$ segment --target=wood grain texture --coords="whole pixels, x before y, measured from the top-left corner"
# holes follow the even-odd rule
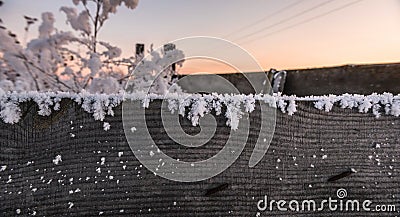
[[[0,166],[7,165],[6,169],[0,172],[0,216],[15,216],[20,208],[20,216],[31,216],[35,211],[37,216],[123,216],[257,216],[257,202],[266,195],[272,199],[298,200],[309,199],[321,200],[336,197],[336,191],[340,188],[345,188],[348,193],[348,199],[371,200],[376,204],[395,204],[399,211],[400,193],[399,176],[400,163],[400,118],[385,116],[378,119],[370,114],[360,114],[353,110],[345,110],[336,107],[329,113],[315,109],[311,103],[299,103],[297,112],[292,117],[277,111],[276,131],[270,148],[260,163],[254,168],[248,168],[248,162],[254,146],[259,122],[257,111],[251,114],[251,134],[245,149],[237,161],[229,168],[219,175],[208,180],[194,183],[182,183],[170,181],[154,175],[137,161],[130,149],[123,131],[121,116],[121,106],[115,109],[116,115],[105,119],[111,126],[110,131],[104,131],[101,122],[95,120],[74,103],[63,103],[62,115],[55,113],[50,117],[43,118],[36,114],[37,108],[33,106],[22,121],[13,125],[0,123]],[[222,117],[216,118],[220,127],[210,143],[204,147],[194,148],[183,148],[172,141],[159,124],[159,102],[154,102],[147,112],[147,122],[154,139],[162,150],[170,156],[190,161],[209,158],[223,147],[230,130],[223,126],[226,120]],[[397,216],[399,212],[390,213],[366,212],[332,212],[326,209],[320,212],[283,212],[275,210],[260,212],[259,216]],[[333,182],[328,182],[329,178],[345,171],[352,167],[358,172]],[[194,134],[198,130],[182,120],[186,132]],[[63,160],[57,165],[53,164],[53,159],[60,154]],[[27,110],[29,104],[23,104],[23,110]],[[101,165],[101,157],[105,157],[105,164]],[[123,152],[122,157],[118,156],[118,152]],[[102,173],[96,172],[99,167]]]
[[[308,95],[325,95],[334,94],[339,95],[347,93],[368,95],[374,93],[381,93],[388,92],[399,95],[400,91],[400,63],[394,63],[392,64],[381,64],[359,65],[346,65],[342,66],[318,68],[300,69],[287,70],[287,76],[283,91],[284,95],[310,96]],[[240,73],[234,74],[221,74],[219,75],[238,88],[241,92],[246,94],[254,92],[244,76]],[[190,84],[200,88],[206,85],[193,82]],[[190,75],[197,77],[207,77],[207,75]],[[267,72],[254,72],[257,73],[269,73]],[[192,79],[195,81],[198,79]]]
[[[396,94],[400,93],[400,86],[398,85],[400,81],[400,64],[382,64],[360,65],[348,65],[333,67],[316,68],[296,70],[287,70],[287,77],[284,89],[284,94],[290,95],[294,94],[298,96],[319,95],[325,95],[334,94],[338,95],[346,93],[350,93],[363,94],[367,95],[375,92],[378,93],[390,92]]]

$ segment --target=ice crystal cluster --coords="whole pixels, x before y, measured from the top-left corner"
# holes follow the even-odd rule
[[[166,100],[168,103],[168,108],[172,113],[176,112],[181,115],[186,117],[191,121],[194,126],[199,124],[199,119],[206,114],[213,112],[217,115],[224,115],[228,121],[225,123],[233,129],[237,129],[239,121],[242,116],[245,112],[250,113],[254,111],[257,102],[265,103],[269,106],[279,109],[282,113],[286,113],[292,116],[296,111],[296,103],[301,101],[312,102],[315,108],[328,112],[331,111],[334,105],[344,108],[351,109],[355,109],[362,113],[370,112],[378,118],[383,114],[396,116],[400,116],[400,95],[394,95],[390,93],[365,95],[356,95],[347,94],[339,95],[299,97],[294,96],[274,95],[266,95],[260,94],[256,95],[230,94],[196,94],[174,93],[165,95],[147,94],[143,92],[129,93],[127,94],[122,92],[115,94],[92,94],[88,92],[76,93],[56,92],[29,92],[21,93],[4,91],[0,93],[0,116],[3,121],[11,124],[16,123],[20,120],[22,112],[19,105],[24,102],[33,101],[39,106],[38,115],[47,116],[51,114],[52,110],[56,111],[60,109],[60,102],[63,98],[72,100],[78,104],[87,112],[93,115],[95,120],[103,121],[106,116],[114,116],[113,108],[119,105],[126,100],[140,101],[146,109],[152,100]],[[108,123],[104,123],[104,128],[108,130],[110,127]]]

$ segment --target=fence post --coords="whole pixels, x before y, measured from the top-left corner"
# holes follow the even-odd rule
[[[140,43],[136,43],[135,50],[135,57],[136,61],[140,61],[144,56],[144,51],[145,45]]]

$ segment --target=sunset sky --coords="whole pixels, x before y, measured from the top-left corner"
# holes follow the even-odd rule
[[[189,36],[207,36],[220,37],[231,41],[241,46],[254,56],[263,68],[267,70],[270,68],[283,69],[304,68],[350,64],[398,62],[400,58],[400,0],[360,0],[267,0],[261,1],[227,0],[153,0],[149,1],[142,0],[134,11],[121,6],[117,14],[111,16],[100,34],[100,39],[109,42],[122,48],[124,56],[132,55],[134,44],[138,42],[145,43],[147,47],[152,43],[157,47],[170,41]],[[52,11],[56,16],[56,25],[59,29],[66,30],[65,16],[58,11],[61,6],[73,6],[72,1],[66,0],[5,0],[3,7],[0,7],[0,16],[7,27],[17,33],[22,40],[25,22],[22,16],[26,15],[39,18],[42,11]],[[193,60],[187,61],[181,72],[225,72],[234,70],[222,64],[203,60]],[[30,37],[36,36],[38,23],[30,31]]]

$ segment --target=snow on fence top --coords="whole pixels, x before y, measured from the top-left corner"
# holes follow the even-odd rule
[[[70,99],[81,105],[86,112],[91,113],[96,120],[103,121],[106,115],[114,116],[113,108],[127,100],[140,101],[146,109],[152,100],[166,100],[168,103],[168,108],[173,114],[176,110],[180,115],[185,116],[190,120],[194,126],[198,124],[199,118],[213,111],[218,115],[221,115],[223,107],[227,108],[224,115],[227,119],[227,125],[233,129],[237,129],[239,120],[244,112],[251,113],[255,108],[256,102],[262,102],[292,116],[296,111],[296,101],[306,101],[313,102],[315,108],[329,112],[336,103],[342,108],[355,109],[362,113],[372,112],[376,117],[380,117],[381,113],[398,117],[400,114],[400,95],[394,95],[389,93],[365,95],[351,94],[320,96],[309,96],[305,97],[287,96],[279,94],[270,95],[260,94],[255,95],[233,94],[188,94],[176,93],[164,95],[148,94],[141,92],[126,94],[122,92],[115,94],[93,94],[86,92],[77,93],[59,92],[28,92],[22,93],[10,92],[0,94],[0,116],[5,123],[15,124],[21,119],[21,109],[18,104],[29,101],[33,101],[37,104],[39,109],[38,114],[44,116],[50,115],[53,109],[56,111],[60,109],[60,101],[63,99]]]

